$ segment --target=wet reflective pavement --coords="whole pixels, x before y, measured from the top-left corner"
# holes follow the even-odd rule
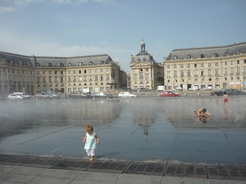
[[[27,155],[43,157],[69,158],[76,159],[80,158],[87,159],[83,146],[82,139],[85,133],[85,127],[89,124],[94,125],[94,130],[100,138],[101,142],[96,151],[96,160],[105,162],[108,161],[114,161],[158,163],[167,163],[178,164],[182,163],[203,164],[213,164],[217,165],[221,164],[245,166],[246,154],[246,116],[245,112],[246,106],[246,98],[242,97],[230,97],[229,106],[225,108],[221,97],[185,97],[175,98],[145,97],[147,98],[127,99],[115,99],[103,100],[99,99],[91,100],[69,100],[71,99],[51,100],[2,101],[0,105],[0,154],[4,154]],[[205,106],[213,116],[206,123],[200,121],[194,117],[193,111]]]

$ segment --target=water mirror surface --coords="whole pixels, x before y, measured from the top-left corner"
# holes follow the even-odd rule
[[[246,115],[245,113],[246,105],[244,97],[237,97],[231,98],[228,107],[224,107],[222,99],[219,97],[212,98],[208,97],[198,98],[185,97],[177,98],[165,98],[153,97],[153,98],[90,100],[67,100],[63,99],[57,100],[37,100],[15,101],[3,101],[0,105],[0,153],[52,156],[85,158],[86,154],[83,148],[84,144],[81,142],[85,134],[85,129],[87,125],[93,125],[95,131],[101,139],[101,143],[96,150],[96,158],[104,160],[150,161],[161,161],[172,160],[182,162],[190,162],[195,163],[200,162],[212,163],[245,164],[246,156],[246,148],[245,144],[246,136]],[[194,116],[194,111],[205,106],[212,115],[212,118],[205,121],[200,120]]]

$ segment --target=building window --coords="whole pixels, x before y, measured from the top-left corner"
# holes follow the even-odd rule
[[[174,66],[174,69],[178,68],[177,67],[176,63]]]
[[[190,77],[191,73],[190,74],[190,70],[187,70],[187,76]]]
[[[197,66],[197,64],[194,64],[195,69]]]
[[[240,67],[237,67],[237,74],[241,73],[240,72]]]
[[[79,66],[83,65],[82,64],[82,62],[79,62]]]
[[[103,69],[101,69],[100,72],[103,73]]]
[[[234,74],[234,68],[232,66],[231,70],[231,74]]]
[[[182,65],[181,63],[180,68],[183,68],[183,64]]]
[[[201,53],[200,58],[205,58],[205,56],[206,55],[202,54]]]
[[[237,64],[240,64],[240,62],[241,61],[237,60]]]
[[[233,65],[233,61],[231,61],[231,65]]]
[[[228,69],[226,67],[225,69],[225,75],[229,74],[228,73]]]
[[[202,62],[201,67],[204,67],[204,63],[203,64]]]
[[[52,76],[49,76],[49,82],[52,82]]]
[[[137,74],[134,74],[134,80],[137,80]]]
[[[174,71],[174,77],[177,77],[177,71]]]
[[[225,66],[227,66],[227,62],[225,62]]]
[[[219,75],[219,73],[218,69],[215,69],[215,75]]]
[[[185,71],[181,70],[181,77],[184,77],[184,72]]]
[[[170,69],[170,65],[167,65],[167,69]]]
[[[244,60],[244,64],[246,64],[246,60]]]
[[[174,56],[174,60],[177,60],[178,58],[178,56]]]
[[[149,68],[148,69],[147,67],[146,72],[149,72]]]
[[[189,65],[188,63],[187,68],[190,68],[190,64]]]
[[[167,71],[167,77],[168,77],[172,76],[170,75],[170,71]]]
[[[187,59],[191,59],[191,55],[187,55]]]
[[[208,67],[211,67],[211,63],[208,63]]]
[[[215,66],[218,67],[218,62],[217,63],[216,61]]]
[[[139,75],[140,80],[143,79],[145,78],[143,78],[143,74],[142,71]]]
[[[147,73],[145,74],[146,80],[147,80],[151,79],[149,77],[149,73]]]
[[[95,75],[95,81],[98,81],[98,75]]]

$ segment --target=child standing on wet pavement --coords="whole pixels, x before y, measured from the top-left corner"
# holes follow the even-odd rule
[[[224,106],[228,106],[228,96],[226,92],[224,92],[223,100],[224,102]]]
[[[91,157],[90,160],[90,161],[94,161],[95,152],[96,146],[96,144],[100,144],[100,139],[96,133],[94,132],[93,131],[93,126],[89,125],[86,128],[86,134],[82,142],[85,142],[84,150],[85,148],[87,155]]]

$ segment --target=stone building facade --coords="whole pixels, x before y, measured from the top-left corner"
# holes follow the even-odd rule
[[[131,55],[130,72],[130,77],[131,81],[130,84],[132,89],[136,90],[145,89],[156,90],[158,85],[163,85],[164,81],[164,75],[163,64],[161,63],[156,63],[152,55],[149,54],[145,49],[145,44],[142,40],[140,47],[141,45],[141,51],[135,56]]]
[[[245,89],[246,81],[246,42],[241,43],[223,46],[213,47],[193,48],[181,49],[176,49],[172,51],[169,55],[164,61],[164,83],[166,89],[179,89],[188,90],[191,86],[196,86],[200,89],[206,88],[210,86],[214,89],[229,88],[241,89]]]
[[[127,77],[126,72],[120,69],[119,63],[113,61],[107,54],[99,55],[82,56],[74,57],[46,57],[26,56],[3,52],[0,52],[0,94],[8,94],[17,91],[24,92],[28,94],[35,94],[39,92],[49,91],[65,93],[69,93],[71,91],[81,91],[85,89],[92,91],[102,91],[117,90],[115,89],[126,87],[127,83]]]

